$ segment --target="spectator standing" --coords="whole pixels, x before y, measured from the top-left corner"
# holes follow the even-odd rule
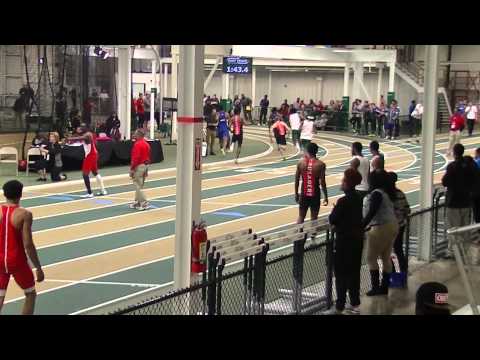
[[[292,107],[290,110],[289,121],[292,131],[292,140],[294,147],[295,145],[298,150],[300,150],[300,136],[301,120],[299,115],[297,111]]]
[[[363,119],[364,131],[364,135],[368,136],[369,134],[369,128],[371,121],[371,112],[370,105],[368,101],[369,100],[365,100],[363,105],[362,108]]]
[[[293,103],[293,107],[295,108],[295,110],[299,111],[300,109],[300,98],[297,97],[297,98],[294,104]],[[287,100],[284,101],[287,102]]]
[[[352,168],[359,172],[361,176],[361,182],[357,185],[355,189],[359,195],[362,200],[368,193],[369,188],[368,183],[368,178],[370,171],[370,164],[367,158],[364,157],[362,153],[363,145],[359,142],[354,142],[351,149],[353,157],[350,164]]]
[[[341,184],[341,189],[345,195],[337,201],[329,217],[329,221],[335,232],[334,257],[333,261],[334,267],[337,298],[335,309],[329,313],[341,314],[345,310],[353,314],[360,314],[360,276],[364,234],[362,224],[362,200],[355,188],[361,183],[362,177],[359,172],[349,167],[345,172]],[[347,291],[350,299],[350,306],[346,309],[345,308]]]
[[[473,167],[468,165],[463,156],[465,147],[461,144],[455,144],[453,148],[454,161],[449,164],[442,179],[442,185],[447,188],[446,199],[446,218],[447,228],[464,226],[470,224],[470,209],[472,204],[471,199],[475,175]],[[449,235],[448,248],[444,258],[448,259],[452,258],[452,245],[453,237]]]
[[[216,135],[217,137],[217,127],[218,121],[216,109],[212,109],[211,113],[207,117],[207,151],[209,154],[214,156],[215,154],[213,151]]]
[[[351,121],[353,129],[353,133],[356,134],[360,134],[361,124],[362,109],[361,104],[361,99],[357,99],[353,102],[352,107],[352,117]]]
[[[450,118],[449,144],[446,156],[449,157],[452,155],[452,151],[455,145],[460,143],[461,139],[461,133],[465,126],[465,121],[461,111],[458,107],[456,111]]]
[[[468,132],[469,136],[472,136],[474,128],[474,125],[477,120],[478,116],[478,111],[477,106],[472,104],[471,100],[465,110],[467,120]]]
[[[394,241],[398,233],[398,223],[394,211],[393,201],[396,197],[389,184],[387,173],[383,170],[376,170],[370,174],[369,179],[370,192],[365,198],[363,202],[363,225],[367,235],[367,260],[370,273],[372,288],[366,296],[387,295],[392,265],[390,257],[393,247]],[[380,282],[380,274],[378,262],[380,258],[383,271],[381,283]]]
[[[410,136],[411,138],[413,134],[414,139],[420,135],[420,130],[421,122],[423,114],[423,106],[421,103],[417,103],[414,109],[410,114],[412,122],[412,126],[410,132]],[[419,143],[419,141],[417,138],[416,142]]]
[[[394,139],[394,140],[398,138],[400,133],[400,110],[398,106],[398,104],[396,100],[392,100],[392,101],[389,108],[388,107],[387,120],[387,126],[388,124],[387,133],[387,138],[390,140]]]
[[[395,214],[399,225],[399,231],[394,242],[393,249],[398,261],[403,281],[403,288],[406,285],[408,262],[403,250],[403,241],[407,218],[411,211],[407,198],[403,191],[396,187],[396,183],[399,178],[395,172],[389,172],[388,175],[392,192],[396,193],[393,202]]]
[[[284,103],[281,104],[280,111],[282,117],[284,122],[288,121],[289,113],[289,106],[287,101],[285,98]]]
[[[20,129],[23,124],[24,118],[25,113],[27,109],[27,105],[26,101],[25,96],[20,95],[16,100],[14,104],[13,109],[15,113],[15,127]]]
[[[264,98],[260,101],[260,125],[266,125],[267,121],[267,116],[269,104],[268,96],[264,94]]]
[[[144,129],[145,119],[145,115],[144,100],[143,95],[144,94],[140,93],[138,98],[135,102],[136,114],[137,114],[138,122],[138,129]]]
[[[148,175],[148,166],[150,163],[150,146],[144,138],[144,131],[138,128],[135,133],[135,142],[132,149],[130,170],[129,174],[132,179],[136,189],[135,196],[135,201],[130,206],[130,208],[142,211],[148,209],[149,205],[143,191],[145,180]]]
[[[381,103],[375,110],[376,114],[377,126],[377,134],[380,138],[381,137],[383,136],[383,132],[385,132],[385,138],[386,136],[386,118],[387,110],[384,103]]]
[[[416,107],[416,101],[414,100],[412,100],[408,110],[408,126],[409,136],[412,137],[413,137],[414,131],[415,121],[414,123],[413,113]]]

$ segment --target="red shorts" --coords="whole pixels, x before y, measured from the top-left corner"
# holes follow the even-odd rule
[[[82,167],[82,171],[84,174],[88,174],[91,172],[98,172],[98,159],[97,154],[90,154],[83,160]]]
[[[19,287],[23,289],[26,294],[35,291],[35,282],[32,270],[27,262],[23,262],[17,266],[13,267],[9,267],[9,272],[5,273],[5,268],[0,269],[0,297],[5,297],[6,291],[11,275]]]

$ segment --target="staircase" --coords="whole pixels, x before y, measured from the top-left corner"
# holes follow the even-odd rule
[[[399,76],[411,86],[416,89],[418,93],[424,93],[424,68],[422,63],[416,62],[411,62],[409,63],[397,63],[395,69],[396,74]],[[438,110],[437,124],[437,128],[440,131],[448,130],[449,122],[449,118],[452,113],[446,90],[444,87],[439,87],[438,90],[437,112]],[[443,81],[439,82],[443,84]]]

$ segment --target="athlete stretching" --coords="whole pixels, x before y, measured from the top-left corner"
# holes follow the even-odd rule
[[[16,180],[6,182],[3,187],[4,195],[7,200],[6,204],[1,206],[0,221],[0,313],[3,306],[7,288],[11,275],[15,281],[25,294],[25,300],[22,312],[23,315],[33,315],[36,296],[34,276],[27,259],[27,254],[36,269],[36,274],[37,282],[42,282],[44,279],[44,275],[32,237],[32,224],[33,218],[31,212],[19,206],[19,203],[22,196],[23,184]]]
[[[82,164],[82,169],[83,177],[87,192],[87,194],[81,197],[87,198],[91,198],[94,196],[91,189],[89,174],[92,173],[96,178],[99,185],[100,185],[101,191],[96,194],[98,196],[103,195],[107,195],[107,191],[105,189],[102,177],[98,172],[98,153],[96,147],[96,139],[95,135],[91,132],[85,123],[82,123],[79,128],[81,130],[77,131],[80,135],[80,136],[67,139],[70,141],[82,141],[85,153],[85,157]]]
[[[311,220],[317,220],[320,208],[320,201],[321,197],[320,192],[320,182],[325,199],[323,203],[324,207],[328,205],[328,199],[327,188],[325,178],[326,167],[325,163],[317,159],[316,155],[318,151],[318,146],[314,143],[309,143],[307,146],[304,158],[298,163],[295,178],[295,200],[299,205],[299,216],[297,221],[298,225],[304,222],[308,210],[310,207],[311,215]],[[301,194],[298,193],[299,188],[300,178],[302,178],[302,183]]]
[[[243,142],[243,127],[245,123],[243,118],[240,115],[240,109],[235,108],[233,117],[231,118],[230,123],[231,130],[233,133],[232,139],[232,143],[235,144],[236,149],[235,150],[235,164],[238,164],[238,159],[241,151],[241,147]]]

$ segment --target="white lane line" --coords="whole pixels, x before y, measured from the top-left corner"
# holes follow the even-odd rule
[[[162,285],[160,284],[153,284],[139,283],[117,282],[99,281],[79,280],[81,281],[75,280],[71,280],[51,279],[47,279],[43,280],[46,282],[61,283],[66,283],[85,284],[106,285],[131,286],[129,287],[157,287]]]

